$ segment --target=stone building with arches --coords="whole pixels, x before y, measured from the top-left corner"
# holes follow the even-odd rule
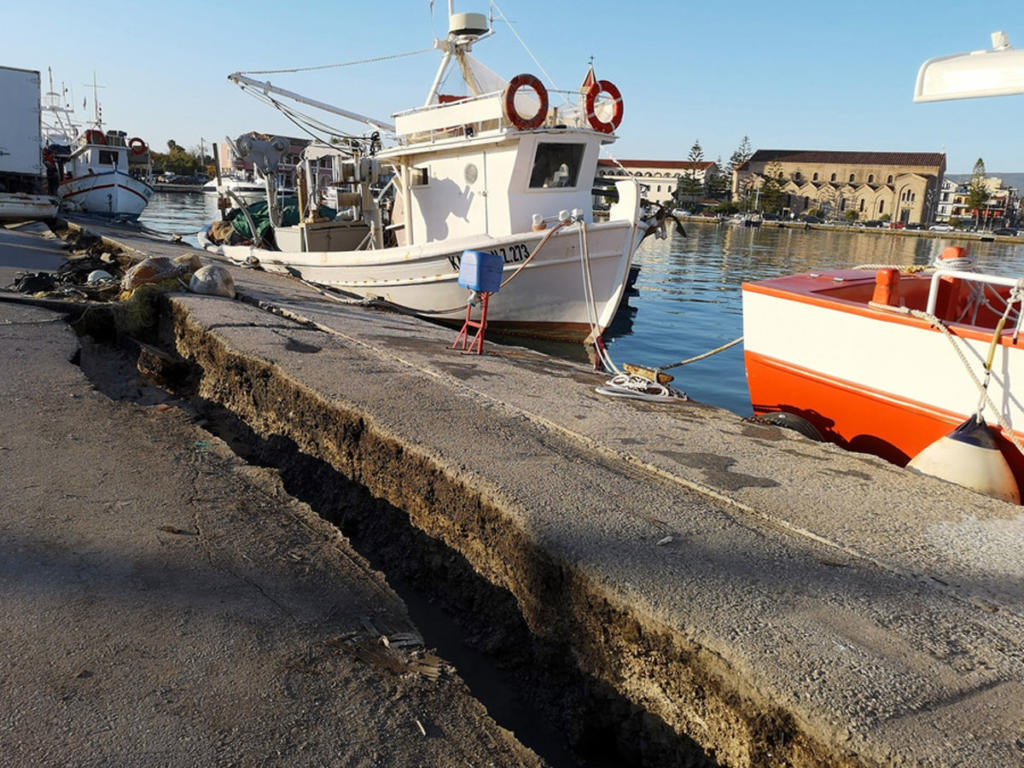
[[[682,179],[692,177],[704,185],[709,174],[713,173],[717,168],[714,162],[669,161],[649,160],[625,160],[615,161],[603,158],[598,160],[597,178],[622,179],[632,176],[636,177],[643,190],[644,197],[654,203],[665,204],[672,200]]]
[[[732,188],[733,199],[738,201],[752,194],[756,199],[768,176],[778,178],[781,185],[783,212],[796,215],[817,209],[825,219],[847,219],[849,210],[856,212],[858,220],[888,219],[896,222],[928,224],[934,221],[947,160],[943,153],[786,150],[759,150],[733,173]]]

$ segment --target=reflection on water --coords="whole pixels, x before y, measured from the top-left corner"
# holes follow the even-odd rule
[[[928,264],[948,244],[968,245],[981,269],[1011,275],[1024,275],[1024,243],[969,243],[941,238],[900,237],[870,230],[856,233],[819,229],[744,228],[687,221],[687,239],[674,234],[669,240],[647,239],[635,258],[641,269],[634,295],[624,304],[606,337],[613,360],[649,366],[664,365],[706,352],[742,335],[740,283],[797,272],[871,264]],[[750,409],[741,344],[720,354],[673,371],[677,385],[695,399],[749,416]],[[216,195],[157,193],[139,220],[152,229],[180,235],[195,246],[195,233],[217,217]],[[587,359],[582,346],[551,343],[528,343],[551,354],[579,361]]]
[[[156,192],[139,219],[140,223],[153,230],[163,233],[181,235],[183,239],[194,246],[199,245],[195,234],[219,217],[216,195],[201,192],[179,193],[168,193]]]

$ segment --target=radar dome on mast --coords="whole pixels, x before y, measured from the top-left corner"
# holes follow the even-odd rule
[[[469,37],[478,38],[489,32],[487,15],[479,13],[452,13],[449,18],[449,37]]]

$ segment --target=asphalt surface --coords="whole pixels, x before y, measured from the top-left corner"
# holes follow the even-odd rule
[[[534,766],[541,762],[491,719],[449,664],[426,648],[401,599],[335,529],[285,493],[275,473],[244,464],[218,439],[199,427],[186,407],[140,381],[133,368],[122,369],[71,331],[60,314],[0,300],[0,638],[0,763],[6,766],[300,765],[415,766],[459,765]],[[28,235],[0,231],[0,273],[56,265],[51,241],[31,242]]]
[[[578,367],[525,350],[488,345],[485,356],[468,358],[448,349],[455,331],[329,299],[297,281],[249,270],[234,271],[242,302],[189,296],[174,299],[178,351],[205,366],[205,389],[261,432],[283,434],[401,508],[407,508],[417,525],[462,551],[477,570],[512,593],[537,633],[563,633],[593,674],[730,765],[1024,765],[1024,520],[1018,508],[772,427],[756,425],[702,404],[654,405],[602,398],[593,391],[604,379]],[[119,234],[118,239],[144,252],[171,252],[176,248]],[[430,503],[439,490],[460,489],[469,502],[450,496],[448,508]],[[768,745],[759,731],[774,717],[784,738]],[[314,410],[321,420],[298,418],[297,403]],[[362,447],[344,429],[357,419]],[[475,507],[481,520],[468,518],[461,504]]]

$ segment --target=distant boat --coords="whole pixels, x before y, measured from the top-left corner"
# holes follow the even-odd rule
[[[55,154],[58,164],[63,167],[64,176],[59,185],[58,192],[64,210],[99,214],[107,216],[137,219],[148,204],[154,192],[153,187],[129,171],[129,155],[148,153],[148,146],[139,138],[127,139],[125,132],[90,129],[80,136],[76,145],[67,149],[67,154]]]
[[[71,109],[63,105],[62,95],[54,91],[51,75],[50,88],[43,101],[44,126],[47,164],[55,169],[58,181],[57,192],[63,210],[91,213],[118,218],[137,219],[152,198],[154,188],[143,180],[151,175],[150,153],[147,143],[138,137],[129,138],[125,131],[104,130],[94,84],[95,115],[91,126],[83,131],[74,121]]]
[[[731,225],[743,227],[760,227],[763,220],[759,214],[744,214],[735,216],[728,221]]]

